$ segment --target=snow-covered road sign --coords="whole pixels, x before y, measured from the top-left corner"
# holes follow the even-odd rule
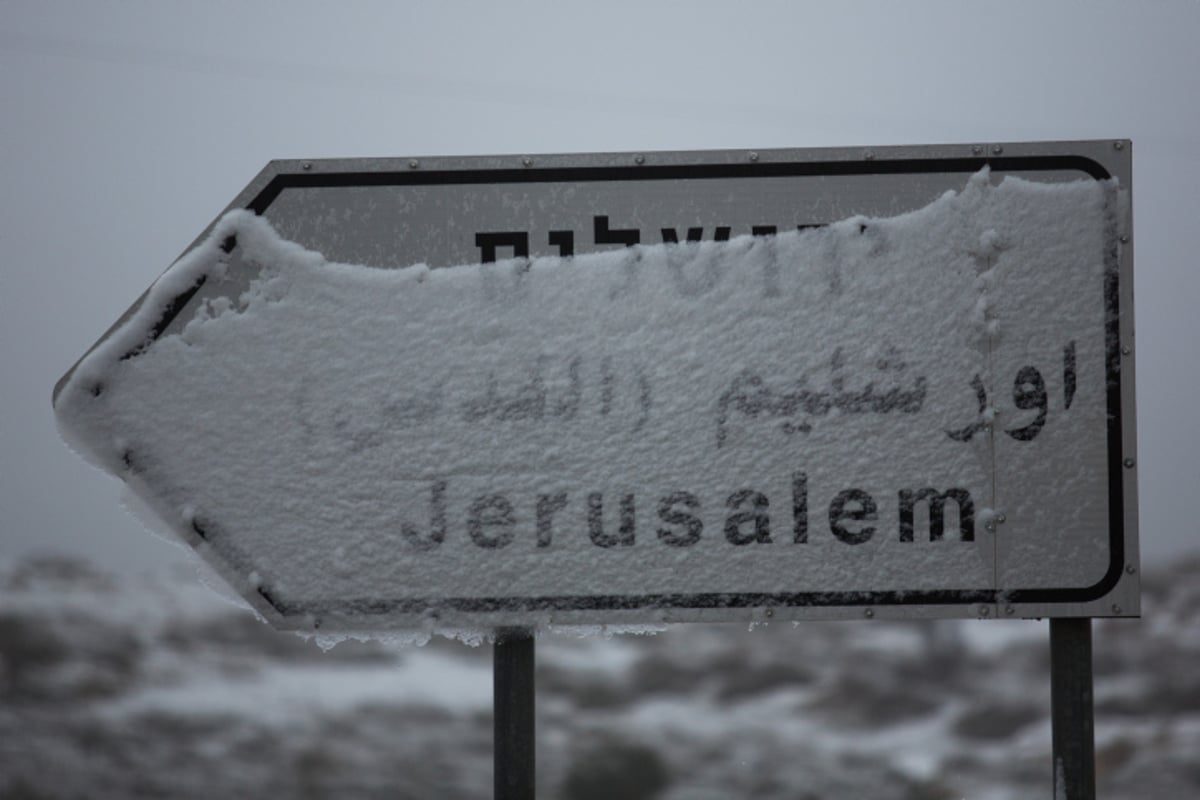
[[[1094,616],[1138,613],[1129,144],[1124,141],[888,148],[272,162],[54,390],[60,427],[74,446],[125,481],[277,626],[320,630],[831,617]]]

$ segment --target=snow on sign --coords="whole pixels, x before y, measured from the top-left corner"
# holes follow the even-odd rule
[[[868,616],[1090,616],[1137,613],[1129,146],[1126,141],[835,150],[273,162],[56,387],[54,405],[65,437],[85,455],[125,481],[277,626],[325,630]]]

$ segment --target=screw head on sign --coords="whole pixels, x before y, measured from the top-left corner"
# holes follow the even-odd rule
[[[1115,150],[1120,151],[1124,149],[1124,142],[1119,140],[1118,140],[1113,142],[1113,146]]]
[[[1135,462],[1133,458],[1125,458],[1123,463],[1126,468],[1132,468],[1135,466]]]
[[[1134,565],[1128,564],[1125,568],[1126,573],[1131,575],[1135,573],[1136,569]]]
[[[868,608],[863,611],[865,618],[873,618],[875,614],[872,608]]]
[[[1122,610],[1121,606],[1117,604],[1113,604],[1111,607],[1112,612],[1115,614],[1121,614]]]
[[[990,615],[990,610],[988,606],[981,606],[979,610],[979,615],[982,617],[986,617]]]
[[[524,167],[528,167],[532,166],[533,160],[529,157],[522,157],[521,162]]]
[[[1003,146],[997,144],[992,147],[992,154],[999,155],[1003,153]]]
[[[312,169],[312,162],[306,161],[301,164],[303,170],[307,171]]]
[[[645,158],[642,154],[637,154],[634,158],[634,162],[639,165],[645,164]]]
[[[764,610],[764,615],[769,618],[770,618],[774,616],[774,610],[769,608]]]
[[[866,150],[864,153],[864,159],[869,161],[874,160],[875,156],[874,152],[870,150]]]
[[[1015,610],[1014,606],[1010,605],[1005,605],[1005,614],[1010,616],[1014,614]]]
[[[419,167],[419,163],[416,159],[412,159],[408,161],[408,167],[411,169],[415,169]]]
[[[748,155],[749,160],[752,162],[757,162],[759,159],[759,153],[751,151]]]
[[[972,153],[977,156],[982,154],[984,149],[981,145],[973,145],[971,149]]]
[[[1002,524],[1007,521],[1006,515],[1003,513],[997,514],[996,521],[997,523]]]
[[[1124,355],[1131,355],[1132,349],[1127,345],[1121,347],[1121,353]]]

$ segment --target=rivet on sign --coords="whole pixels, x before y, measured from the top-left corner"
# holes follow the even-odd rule
[[[1132,348],[1127,345],[1121,347],[1121,353],[1124,355],[1130,355],[1132,352]]]
[[[996,521],[990,520],[985,523],[985,529],[990,532],[994,532],[996,529]]]
[[[1123,150],[1124,146],[1124,142],[1119,140],[1113,142],[1114,149],[1119,151]]]
[[[1115,614],[1121,614],[1122,610],[1121,606],[1117,604],[1113,604],[1111,607],[1112,612]]]
[[[1006,522],[1006,515],[1002,513],[997,515],[996,520],[997,523],[1002,524]]]
[[[973,145],[971,149],[974,155],[981,155],[983,152],[983,147],[979,145]]]
[[[521,162],[524,167],[528,167],[532,166],[533,160],[529,157],[522,157]]]
[[[1014,606],[1010,605],[1005,605],[1005,614],[1010,616],[1014,614],[1015,610]]]
[[[1126,573],[1131,575],[1135,573],[1136,569],[1134,565],[1128,564],[1125,568]]]
[[[993,431],[993,427],[990,425],[986,425],[982,428],[985,433],[990,435]]]
[[[1120,242],[1124,243],[1128,243],[1130,239],[1130,237],[1126,234],[1122,234],[1119,238]]]
[[[644,164],[646,158],[641,154],[637,154],[634,158],[634,162],[639,165]]]
[[[870,150],[866,150],[864,153],[864,159],[869,161],[874,160],[875,156],[874,152]]]
[[[312,169],[312,162],[306,161],[302,163],[302,169],[307,171]]]
[[[759,153],[751,151],[748,156],[749,160],[753,162],[757,162],[759,158]]]
[[[419,167],[419,163],[416,159],[412,159],[408,161],[408,167],[411,169],[415,169]]]
[[[863,611],[865,618],[874,618],[874,612],[872,608],[868,608]]]
[[[1135,465],[1135,460],[1132,458],[1127,458],[1122,462],[1126,468],[1133,468]]]
[[[990,611],[988,606],[981,606],[979,610],[980,617],[986,617],[990,615]]]
[[[764,614],[766,617],[770,618],[774,616],[774,612],[773,609],[767,608],[769,609],[765,609]]]
[[[999,155],[1003,153],[1003,147],[997,144],[992,147],[992,154]]]

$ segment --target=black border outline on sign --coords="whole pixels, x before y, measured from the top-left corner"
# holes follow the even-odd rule
[[[1120,277],[1119,251],[1114,230],[1105,245],[1104,295],[1106,348],[1109,539],[1110,565],[1104,576],[1092,586],[1072,588],[761,593],[728,593],[560,596],[529,598],[450,598],[358,599],[327,603],[291,603],[259,591],[264,600],[284,616],[328,614],[349,616],[446,611],[477,612],[669,609],[717,609],[771,607],[838,607],[1020,603],[1083,603],[1101,598],[1119,583],[1124,565],[1123,443],[1121,434]],[[764,163],[616,166],[314,173],[288,173],[275,176],[245,207],[261,216],[285,189],[377,186],[494,184],[503,183],[590,182],[948,173],[974,173],[988,166],[995,172],[1078,171],[1098,181],[1112,178],[1107,169],[1093,159],[1077,155],[900,159]],[[162,331],[171,320],[165,318],[155,330]],[[171,307],[178,314],[187,300]]]

